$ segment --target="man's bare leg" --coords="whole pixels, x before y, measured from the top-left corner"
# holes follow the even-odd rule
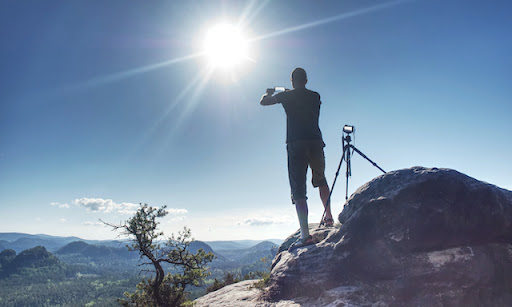
[[[308,208],[306,199],[295,199],[295,204],[298,217],[300,226],[301,234],[301,238],[304,242],[309,236],[308,212]]]
[[[323,185],[325,186],[320,186],[319,189],[320,197],[323,203],[325,210],[325,215],[324,220],[333,219],[331,209],[330,202],[328,205],[327,203],[329,199],[330,191],[328,185]]]

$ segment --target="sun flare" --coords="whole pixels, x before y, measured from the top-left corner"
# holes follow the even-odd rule
[[[204,43],[204,49],[210,64],[217,68],[229,69],[240,64],[244,61],[248,59],[248,50],[247,41],[239,29],[229,24],[220,24],[213,27],[207,31]]]

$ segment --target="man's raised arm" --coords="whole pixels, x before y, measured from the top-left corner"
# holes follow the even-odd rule
[[[275,91],[272,87],[272,89],[267,89],[267,91],[265,95],[263,95],[260,101],[260,104],[264,106],[271,105],[278,103],[277,98],[271,95],[273,95]]]

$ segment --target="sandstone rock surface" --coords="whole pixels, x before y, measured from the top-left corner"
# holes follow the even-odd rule
[[[283,244],[273,262],[270,283],[251,306],[268,306],[256,304],[291,302],[304,306],[512,306],[512,192],[477,180],[450,169],[416,167],[387,173],[363,185],[351,196],[339,217],[341,228],[315,229],[312,233],[320,240],[318,244],[290,251],[286,248],[298,237],[298,232],[289,237]]]
[[[266,302],[260,299],[261,290],[253,287],[254,283],[258,280],[247,280],[230,285],[208,294],[194,301],[194,306],[197,307],[241,307],[251,307],[255,306],[260,307],[300,307],[301,305],[289,300],[283,300],[276,302]]]

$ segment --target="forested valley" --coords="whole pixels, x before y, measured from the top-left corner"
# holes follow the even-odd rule
[[[32,242],[25,237],[8,240],[0,233],[0,306],[116,306],[118,299],[123,298],[124,292],[134,292],[137,285],[143,277],[151,276],[152,272],[143,272],[152,269],[141,260],[138,253],[127,249],[126,242],[116,241],[101,241],[95,242],[77,239],[69,243],[69,238],[52,237],[49,241],[48,236],[34,240],[33,235],[29,235]],[[260,278],[269,271],[270,263],[276,252],[279,242],[235,241],[218,241],[208,242],[194,241],[189,248],[193,251],[200,249],[214,253],[215,257],[209,266],[210,275],[202,286],[191,288],[188,297],[192,299],[202,296],[209,290],[211,291],[237,280]],[[25,248],[36,243],[42,243],[36,247]],[[169,265],[165,271],[172,272],[173,268]]]

